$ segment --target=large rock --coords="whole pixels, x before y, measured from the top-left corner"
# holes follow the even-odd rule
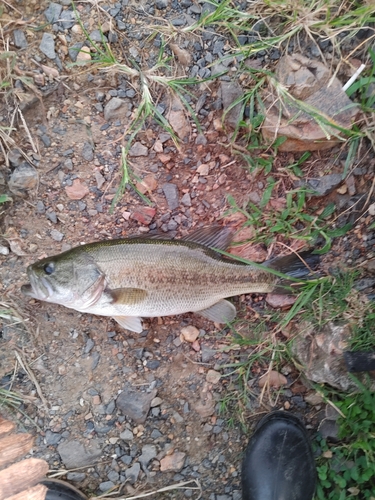
[[[190,127],[189,122],[186,117],[186,110],[179,99],[175,96],[170,103],[170,108],[167,115],[167,119],[169,122],[173,130],[182,141],[187,141],[190,136]]]
[[[120,120],[129,116],[131,111],[131,104],[129,100],[122,99],[114,97],[105,105],[104,112],[104,117],[106,121],[120,119]]]
[[[24,162],[16,168],[12,173],[8,182],[8,185],[11,192],[19,196],[24,196],[27,192],[36,188],[38,181],[38,174],[36,170],[30,165],[26,162]]]
[[[84,444],[77,440],[68,441],[58,445],[57,450],[60,455],[62,461],[68,470],[93,464],[101,455],[102,450],[99,444],[98,440],[92,439],[88,444]]]
[[[348,344],[351,334],[351,328],[348,323],[340,324],[329,322],[319,330],[312,324],[305,322],[298,326],[299,332],[296,336],[293,343],[293,352],[304,368],[304,373],[308,379],[320,384],[326,383],[343,391],[347,391],[358,390],[358,387],[353,381],[348,372],[344,359],[344,350],[348,350]],[[363,374],[356,374],[357,378],[361,379]],[[374,380],[371,386],[375,386]]]
[[[116,405],[122,412],[126,416],[132,419],[135,423],[140,424],[144,423],[146,419],[151,406],[151,402],[157,394],[156,388],[149,392],[142,392],[131,387],[126,386],[116,400]]]
[[[243,96],[243,89],[238,83],[234,82],[221,82],[220,90],[224,112],[224,121],[226,125],[233,129],[237,127],[239,123],[242,119],[241,108],[242,110],[242,104],[241,102],[233,106],[233,104],[235,101]]]
[[[329,125],[331,123],[350,130],[360,110],[357,105],[353,103],[342,89],[342,83],[336,78],[331,79],[330,70],[318,61],[312,61],[299,54],[285,56],[280,59],[276,71],[276,78],[278,82],[276,86],[271,83],[265,97],[267,112],[262,128],[263,137],[272,142],[278,137],[286,137],[287,139],[278,149],[282,151],[309,151],[327,149],[340,142],[339,129]],[[286,88],[292,98],[283,93],[282,88]]]

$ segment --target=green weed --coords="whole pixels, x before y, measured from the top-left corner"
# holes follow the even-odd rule
[[[367,306],[368,311],[362,319],[358,322],[353,325],[352,334],[349,345],[351,351],[362,351],[373,352],[375,349],[374,320],[375,320],[375,308],[372,303],[368,303]]]
[[[339,426],[339,443],[330,443],[318,436],[315,443],[321,454],[317,461],[318,483],[316,500],[344,500],[356,498],[360,500],[374,500],[375,486],[375,393],[371,392],[356,379],[352,377],[359,387],[360,392],[353,394],[346,395],[334,393],[334,403],[342,413],[337,422]]]
[[[310,246],[314,246],[319,238],[323,241],[323,246],[315,253],[326,253],[331,247],[334,238],[345,234],[352,227],[349,223],[339,228],[332,228],[328,220],[335,210],[335,205],[331,203],[318,215],[309,212],[306,206],[306,196],[313,190],[304,188],[293,190],[286,192],[285,207],[277,211],[267,206],[279,183],[270,175],[266,180],[267,184],[258,206],[251,202],[244,208],[239,207],[232,196],[228,196],[228,202],[231,208],[223,216],[236,212],[242,213],[247,219],[243,226],[252,226],[255,230],[254,243],[263,243],[267,246],[277,241],[278,238],[303,240]]]
[[[12,201],[12,198],[9,196],[5,194],[0,194],[0,204]]]

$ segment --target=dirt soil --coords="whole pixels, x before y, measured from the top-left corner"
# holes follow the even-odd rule
[[[21,285],[27,282],[26,267],[36,260],[84,243],[111,238],[120,238],[157,229],[177,238],[198,227],[216,224],[231,225],[237,229],[244,222],[240,216],[228,215],[227,195],[231,194],[239,206],[261,197],[266,183],[263,172],[250,172],[234,149],[229,146],[228,134],[216,124],[222,112],[211,106],[218,94],[214,84],[205,106],[209,111],[204,121],[204,142],[193,125],[189,141],[178,149],[164,131],[152,123],[137,138],[147,149],[146,156],[131,157],[131,168],[146,183],[145,193],[153,203],[150,207],[131,189],[127,189],[111,214],[110,207],[120,181],[119,167],[124,130],[124,120],[106,120],[98,104],[98,93],[103,93],[105,102],[111,97],[110,91],[119,87],[122,79],[94,70],[90,73],[78,67],[67,70],[65,64],[57,79],[45,78],[45,85],[33,91],[21,84],[19,90],[25,103],[22,113],[28,130],[17,119],[17,145],[27,153],[37,173],[38,183],[22,197],[13,195],[14,202],[2,209],[3,244],[11,250],[8,255],[0,255],[2,302],[12,306],[25,322],[14,324],[3,322],[0,339],[1,382],[24,395],[25,401],[15,416],[20,425],[37,436],[33,455],[47,460],[52,470],[75,469],[68,478],[87,494],[101,494],[113,483],[125,496],[148,488],[154,490],[177,482],[195,480],[203,488],[202,499],[240,499],[240,463],[247,437],[238,423],[230,425],[231,413],[220,414],[221,403],[237,385],[236,377],[219,368],[249,355],[251,349],[231,350],[231,333],[194,314],[145,320],[142,335],[124,331],[111,319],[82,314],[59,306],[26,299],[20,292]],[[260,363],[249,388],[252,402],[245,412],[249,428],[263,414],[273,408],[284,407],[303,417],[311,432],[315,432],[324,410],[323,403],[307,404],[304,397],[315,393],[291,366],[285,368],[289,386],[283,395],[276,393],[260,401],[257,380],[268,367]],[[147,418],[134,421],[116,405],[117,397],[130,388],[137,394],[154,396]],[[354,248],[364,257],[369,249],[358,230],[336,244],[327,262],[328,267],[336,259],[356,259]],[[40,64],[34,64],[42,33],[33,32],[29,46],[17,53],[17,65],[20,75],[40,74]],[[332,171],[332,164],[340,152],[337,148],[324,153],[315,152],[306,164],[306,177]],[[242,318],[249,316],[263,303],[263,297],[253,295],[234,299]],[[370,155],[366,173],[354,179],[357,195],[367,191],[372,182],[374,160]],[[270,203],[284,205],[285,191],[292,188],[293,180],[286,176]],[[152,496],[152,498],[198,498],[196,490],[189,489]],[[268,248],[257,245],[250,252],[260,252],[261,260],[285,251],[281,246]],[[177,186],[178,205],[173,209],[162,187],[167,183]],[[180,331],[190,325],[199,329],[199,338],[193,342],[185,342]],[[281,169],[299,156],[284,152],[276,158],[274,169]],[[30,2],[28,14],[42,22],[44,9]],[[2,125],[10,113],[3,99],[0,110]],[[324,204],[346,195],[336,192],[318,202]],[[14,167],[3,164],[1,169],[6,180]],[[78,188],[77,200],[69,189],[73,185]],[[15,358],[15,350],[24,364],[23,368]],[[65,443],[73,443],[64,454]],[[217,372],[228,374],[219,380]],[[84,466],[74,462],[76,455]],[[343,168],[336,162],[333,170]],[[168,471],[167,456],[172,463]],[[35,146],[33,151],[29,134]]]

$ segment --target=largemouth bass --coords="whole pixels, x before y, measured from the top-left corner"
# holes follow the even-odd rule
[[[266,269],[274,269],[298,278],[309,274],[309,270],[298,256],[293,255],[264,262],[265,270],[223,257],[213,249],[225,250],[230,243],[232,234],[228,228],[202,228],[182,239],[169,239],[165,237],[136,237],[85,244],[55,256],[43,259],[29,266],[27,272],[30,284],[22,286],[22,292],[32,298],[65,306],[81,312],[113,317],[123,328],[140,333],[142,329],[141,317],[156,317],[194,312],[219,323],[231,322],[236,315],[235,306],[224,298],[242,294],[273,292],[280,283],[280,279]]]

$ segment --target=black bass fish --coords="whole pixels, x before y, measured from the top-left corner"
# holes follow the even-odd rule
[[[22,286],[22,292],[32,298],[65,306],[81,312],[112,317],[124,328],[138,333],[142,331],[141,317],[156,317],[194,312],[219,323],[231,322],[237,314],[233,304],[224,298],[232,296],[251,293],[266,293],[275,291],[282,280],[266,268],[273,269],[297,278],[306,276],[310,273],[303,260],[294,255],[266,261],[263,269],[221,256],[215,249],[225,250],[230,243],[232,234],[228,228],[215,227],[200,229],[181,239],[169,239],[163,236],[144,236],[85,244],[55,256],[43,259],[29,266],[27,272],[30,283]],[[305,259],[316,260],[317,256],[309,254]]]

